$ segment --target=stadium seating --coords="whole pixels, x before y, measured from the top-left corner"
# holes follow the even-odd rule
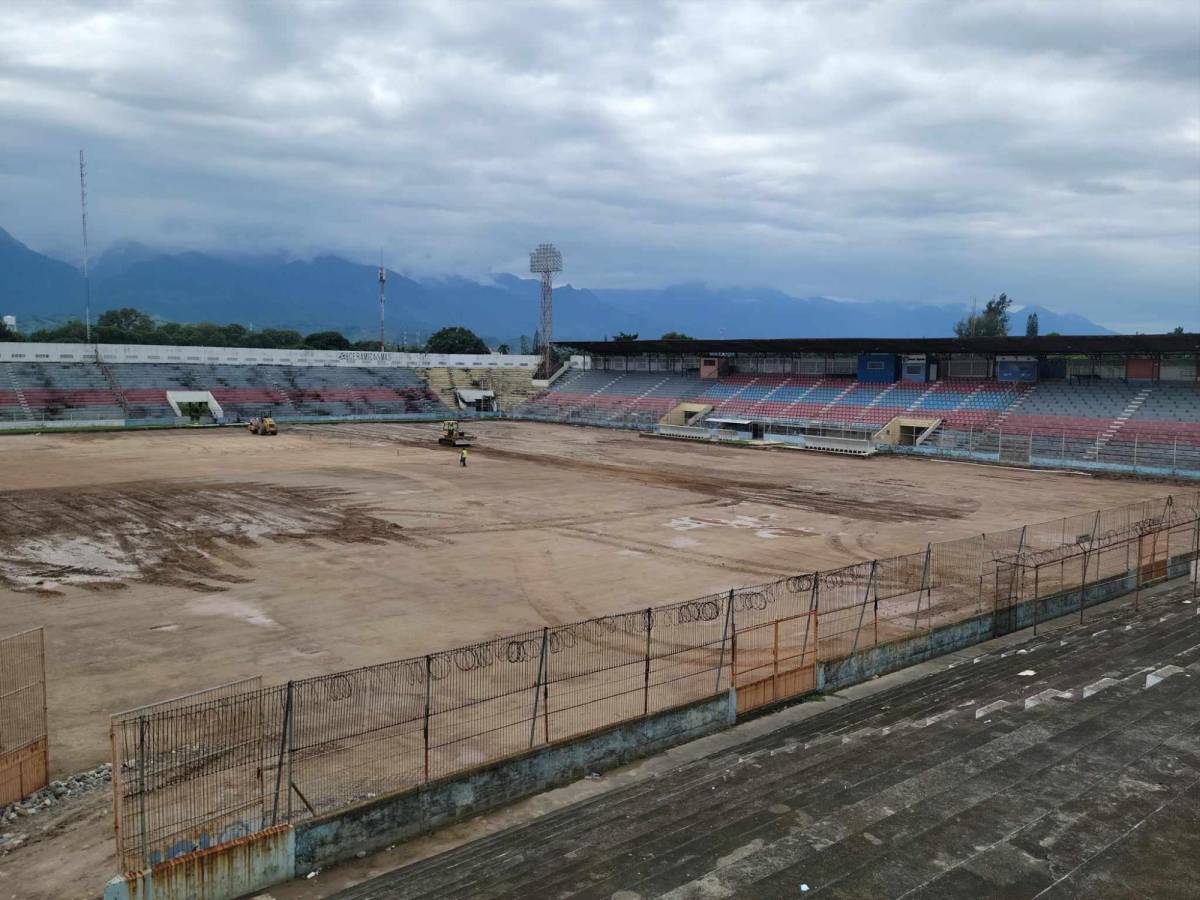
[[[120,420],[125,418],[125,412],[99,366],[94,363],[4,362],[0,374],[0,415],[5,419],[53,419]]]
[[[697,378],[660,373],[618,373],[580,370],[566,373],[547,391],[537,395],[517,408],[518,414],[531,418],[547,418],[607,424],[654,424],[667,412],[681,402],[695,398],[703,386]]]
[[[211,391],[228,419],[243,419],[266,413],[282,416],[316,416],[377,415],[447,411],[445,406],[412,369],[390,367],[274,366],[243,364],[155,363],[108,364],[107,369],[122,396],[114,394],[102,367],[96,363],[5,363],[0,364],[0,416],[11,419],[170,419],[175,415],[166,399],[167,391]],[[120,405],[123,396],[128,411]]]
[[[941,420],[936,447],[995,450],[1012,444],[1031,457],[1092,459],[1096,461],[1136,459],[1139,465],[1175,466],[1180,459],[1200,461],[1200,391],[1194,383],[1110,381],[1007,383],[978,379],[949,379],[928,383],[865,383],[848,376],[737,373],[713,380],[678,373],[569,370],[548,389],[527,398],[529,376],[522,374],[508,409],[519,417],[626,427],[651,427],[679,403],[689,401],[711,406],[710,418],[740,418],[779,423],[881,426],[902,413]],[[268,413],[280,416],[344,416],[450,412],[430,383],[432,370],[380,367],[176,363],[14,362],[0,363],[0,420],[53,420],[171,419],[174,415],[165,397],[169,390],[210,390],[230,420]],[[458,374],[474,386],[495,383],[490,374],[463,369]]]

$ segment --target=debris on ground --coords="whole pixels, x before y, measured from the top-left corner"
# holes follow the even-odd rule
[[[12,827],[19,823],[25,825],[28,819],[53,808],[80,795],[111,783],[111,764],[106,763],[93,769],[74,774],[63,780],[52,781],[49,785],[25,798],[0,808],[0,855],[13,851],[27,842],[28,834]]]

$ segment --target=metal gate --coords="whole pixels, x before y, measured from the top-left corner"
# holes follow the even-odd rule
[[[732,664],[733,682],[736,692],[738,714],[815,690],[815,668],[817,641],[817,617],[814,611],[744,628],[735,628],[732,641]]]
[[[19,800],[48,785],[48,743],[46,719],[45,660],[44,635],[42,629],[38,628],[0,640],[0,806]]]
[[[1169,567],[1169,531],[1161,530],[1141,535],[1138,541],[1138,584],[1143,587],[1154,584],[1167,578]]]

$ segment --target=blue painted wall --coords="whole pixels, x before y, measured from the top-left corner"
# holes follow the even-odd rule
[[[997,361],[996,368],[997,381],[1004,382],[1036,382],[1038,378],[1038,363],[1032,359],[1028,361]]]
[[[869,354],[865,353],[859,355],[858,364],[858,381],[873,383],[892,383],[898,380],[900,367],[900,357],[895,354]]]

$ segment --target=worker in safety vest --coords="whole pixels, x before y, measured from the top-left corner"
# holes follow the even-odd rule
[[[463,448],[460,453],[459,458],[459,463],[461,467],[467,467],[468,452],[466,448]]]

